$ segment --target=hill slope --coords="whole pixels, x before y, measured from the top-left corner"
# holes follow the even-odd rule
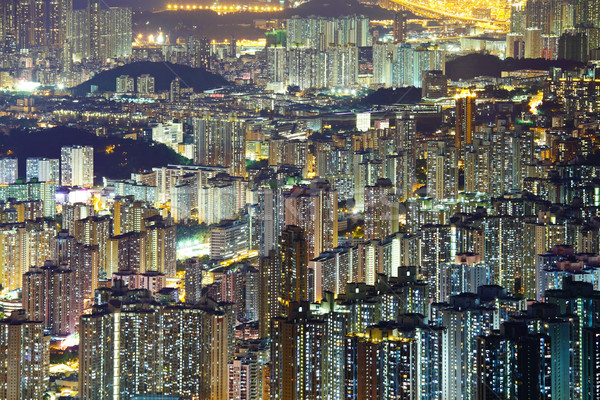
[[[163,144],[149,143],[109,137],[99,137],[86,131],[64,127],[59,127],[30,133],[22,132],[16,132],[0,136],[0,156],[8,155],[19,158],[19,175],[24,178],[26,158],[35,157],[60,158],[60,150],[62,146],[73,145],[89,145],[94,147],[94,168],[97,184],[102,177],[117,179],[129,179],[131,172],[149,169],[153,167],[171,164],[189,164],[189,160],[179,155]]]
[[[381,88],[374,92],[367,95],[362,101],[363,104],[368,106],[379,105],[406,104],[417,104],[421,99],[421,92],[420,88],[416,88],[411,86],[412,87],[395,88],[397,89],[389,88]]]
[[[90,91],[90,85],[97,85],[100,92],[115,91],[116,87],[116,78],[122,75],[128,75],[136,78],[141,75],[148,74],[155,78],[155,87],[156,91],[160,91],[169,90],[171,82],[178,76],[182,81],[181,87],[192,87],[196,92],[219,87],[229,84],[226,80],[219,75],[211,73],[202,69],[165,62],[136,62],[99,73],[91,79],[79,85],[72,89],[73,93],[80,96],[84,95]]]
[[[584,65],[576,61],[568,60],[523,59],[518,59],[508,58],[502,61],[497,56],[475,53],[459,57],[446,63],[446,74],[451,80],[470,79],[480,76],[497,77],[501,77],[501,71],[513,71],[522,69],[545,70],[549,70],[553,67],[558,67],[568,69]]]

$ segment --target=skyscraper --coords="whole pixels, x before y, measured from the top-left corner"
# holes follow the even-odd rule
[[[461,153],[466,145],[470,145],[472,142],[475,125],[475,114],[476,110],[475,103],[475,95],[470,93],[460,94],[455,100],[456,104],[456,117],[455,140],[455,146]]]
[[[47,43],[47,28],[48,6],[46,1],[42,0],[8,0],[3,2],[0,8],[0,24],[2,27],[0,30],[0,38],[3,42],[3,50],[9,53],[18,50],[22,50],[45,46]]]
[[[270,250],[268,255],[261,257],[259,266],[260,286],[260,315],[262,316],[259,320],[259,331],[260,337],[266,337],[270,335],[271,323],[272,318],[280,317],[287,314],[280,299],[283,288],[283,278],[281,257],[278,250]]]
[[[26,178],[28,182],[36,178],[40,182],[59,183],[60,175],[59,159],[40,158],[36,157],[34,158],[27,158],[26,163]]]
[[[398,217],[398,211],[399,203],[394,193],[394,189],[389,179],[379,178],[374,186],[367,186],[365,189],[365,219],[364,236],[365,240],[371,240],[375,239],[382,240],[398,231],[399,222]]]
[[[524,41],[525,41],[524,54],[524,58],[531,58],[536,59],[542,57],[542,31],[538,28],[532,27],[526,29]]]
[[[281,46],[270,46],[266,48],[267,54],[268,72],[269,82],[277,82],[284,83],[287,77],[286,74],[286,63],[287,59],[286,48]]]
[[[281,241],[280,250],[281,254],[282,282],[282,286],[281,297],[285,304],[290,304],[290,302],[309,301],[309,295],[308,256],[308,244],[303,229],[297,226],[289,225],[281,232]]]
[[[94,183],[94,149],[90,146],[70,146],[61,148],[61,186],[69,186],[92,187]]]
[[[18,178],[18,159],[10,157],[0,157],[0,184],[10,184],[15,183]]]
[[[591,400],[600,397],[600,328],[584,328],[583,335],[582,349],[583,361],[583,375],[582,398],[585,400]]]
[[[76,238],[77,242],[86,245],[91,245],[98,246],[99,256],[99,266],[101,273],[105,273],[109,274],[113,271],[107,271],[107,266],[108,258],[107,245],[110,234],[110,227],[111,221],[109,217],[98,217],[90,216],[84,219],[77,220],[74,225],[74,229],[73,236]]]
[[[155,78],[152,76],[148,74],[143,74],[137,78],[137,92],[141,94],[154,94],[155,92]]]
[[[319,180],[315,180],[307,187],[294,187],[289,192],[284,193],[285,201],[285,225],[295,225],[303,228],[308,244],[308,255],[309,259],[316,257],[321,253],[337,247],[338,241],[337,216],[338,210],[337,191],[331,189],[327,182]]]
[[[321,399],[323,387],[323,378],[321,373],[323,364],[323,355],[325,336],[325,323],[311,315],[308,302],[290,304],[290,312],[288,317],[272,319],[271,338],[271,393],[273,399],[290,400],[302,398]]]
[[[170,96],[169,98],[171,102],[176,103],[180,101],[181,101],[181,81],[177,76],[175,79],[171,81],[170,88],[170,93],[169,91]]]
[[[208,166],[218,166],[225,167],[230,175],[240,177],[246,177],[245,159],[246,145],[246,122],[239,119],[234,115],[220,117],[216,115],[193,119],[194,137],[196,145],[196,155],[194,161],[198,164]]]
[[[66,231],[73,235],[75,234],[75,225],[76,221],[95,215],[94,214],[93,206],[83,203],[76,203],[74,204],[64,204],[62,211],[62,224],[61,226],[62,230]]]
[[[459,152],[457,148],[442,141],[430,141],[427,147],[427,192],[428,196],[438,199],[450,199],[455,198],[458,194],[458,188],[459,170],[458,166],[459,160]]]
[[[164,274],[168,277],[176,277],[176,249],[177,245],[176,238],[176,227],[156,218],[147,222],[145,237],[146,253],[146,270],[157,271]]]
[[[394,36],[394,41],[398,43],[405,43],[407,36],[407,25],[408,13],[405,11],[399,11],[395,13],[394,18],[393,32]]]
[[[279,237],[285,221],[282,217],[283,209],[283,199],[282,190],[278,188],[262,187],[258,189],[258,210],[257,214],[259,221],[258,225],[260,230],[259,237],[259,251],[261,256],[268,256],[269,253],[277,248]]]
[[[49,382],[49,336],[45,336],[43,322],[30,320],[24,310],[19,310],[13,312],[8,318],[0,321],[0,397],[9,400],[32,399],[41,399]]]
[[[136,273],[142,274],[146,272],[146,237],[144,232],[130,232],[121,235],[113,236],[108,240],[106,249],[107,255],[106,272],[111,274],[118,271],[130,271]]]
[[[135,82],[134,78],[128,75],[122,75],[116,78],[116,92],[119,93],[134,93]],[[138,77],[138,83],[139,81],[140,77],[139,79]]]
[[[74,271],[47,263],[41,268],[32,267],[23,276],[23,306],[29,315],[44,322],[44,328],[56,336],[68,336],[76,331],[76,322],[83,309],[83,298],[78,291],[83,289],[83,285],[76,281]]]
[[[550,363],[551,353],[550,347],[551,339],[548,335],[527,333],[527,326],[523,323],[508,322],[503,324],[501,332],[483,336],[477,337],[477,390],[476,399],[483,400],[491,397],[504,398],[525,398],[548,399],[553,398],[551,388],[551,367]]]
[[[104,302],[95,306],[91,314],[82,316],[80,321],[79,374],[79,388],[80,396],[91,399],[109,400],[114,398],[131,399],[135,395],[153,394],[159,391],[165,395],[196,396],[201,399],[227,398],[227,364],[231,359],[233,351],[232,347],[233,331],[231,307],[218,305],[209,301],[198,307],[172,306],[156,303],[149,292],[145,290],[130,291],[117,282],[112,290],[107,291],[105,301],[113,300],[110,305]]]
[[[210,70],[211,52],[209,39],[203,36],[198,42],[195,58],[195,68],[202,68],[206,70]]]
[[[403,112],[396,115],[395,145],[402,157],[398,174],[399,178],[396,181],[396,192],[400,201],[405,200],[413,196],[413,186],[416,182],[416,162],[417,158],[416,143],[416,123],[413,115],[408,112]]]
[[[491,334],[494,309],[480,305],[476,295],[466,293],[452,298],[450,307],[442,310],[441,324],[445,327],[443,346],[443,372],[442,376],[443,386],[443,399],[454,400],[475,397],[478,379],[477,369],[474,361],[477,354],[477,336]]]
[[[593,357],[593,349],[588,346],[586,350],[581,347],[584,341],[584,335],[588,335],[591,333],[585,328],[596,328],[600,322],[597,311],[600,306],[600,292],[593,289],[593,285],[589,283],[576,281],[571,277],[565,277],[563,280],[563,289],[546,290],[546,302],[557,306],[559,315],[573,315],[577,317],[578,325],[575,341],[578,343],[573,350],[576,358],[574,367],[576,379],[572,384],[580,390],[585,385],[584,380],[589,384],[593,381],[594,377],[584,375],[583,370],[585,367],[587,372],[592,372],[594,369],[586,369],[591,366],[586,358],[585,351],[592,352],[590,355]],[[587,391],[597,391],[597,388],[592,388],[588,386]],[[589,340],[589,336],[585,339]]]

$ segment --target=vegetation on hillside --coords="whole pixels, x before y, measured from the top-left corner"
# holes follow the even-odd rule
[[[19,173],[24,178],[26,158],[35,157],[60,158],[61,147],[71,145],[88,145],[94,147],[94,171],[97,183],[103,177],[115,179],[129,179],[131,173],[150,169],[154,167],[170,164],[190,164],[190,160],[178,154],[165,145],[157,143],[149,143],[112,137],[100,137],[86,131],[67,127],[60,127],[31,132],[23,131],[12,131],[8,134],[0,136],[0,156],[10,156],[19,158]]]

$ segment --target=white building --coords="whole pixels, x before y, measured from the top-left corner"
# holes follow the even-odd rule
[[[134,92],[134,88],[135,82],[134,78],[128,75],[122,75],[116,78],[116,92],[119,93],[132,93]]]
[[[154,94],[155,92],[155,78],[152,76],[148,74],[143,74],[137,78],[137,92],[141,94]]]
[[[441,311],[442,315],[441,322],[446,329],[443,336],[443,348],[442,361],[443,371],[442,375],[443,389],[443,400],[451,400],[472,399],[476,397],[477,375],[476,367],[477,339],[478,335],[489,335],[493,327],[493,309],[480,306],[477,294],[465,294],[451,298],[451,307]]]
[[[247,220],[224,220],[218,225],[211,227],[210,232],[210,258],[216,260],[224,260],[233,258],[249,249],[249,226]]]
[[[15,182],[18,178],[18,159],[10,157],[2,157],[0,160],[0,184],[11,184]]]
[[[94,149],[90,146],[67,146],[61,148],[61,186],[68,186],[93,187],[94,179]]]
[[[59,159],[51,159],[34,157],[36,158],[27,158],[26,163],[26,178],[28,182],[36,178],[40,182],[59,183],[60,175],[60,163]]]
[[[358,131],[365,132],[369,130],[371,126],[371,113],[369,112],[365,112],[361,113],[357,113],[356,116],[356,128]]]
[[[178,122],[171,121],[165,124],[159,123],[150,125],[150,129],[152,133],[152,139],[153,141],[169,145],[177,144],[183,142],[183,124]]]

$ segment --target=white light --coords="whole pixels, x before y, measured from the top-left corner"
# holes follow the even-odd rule
[[[41,84],[37,82],[25,81],[23,81],[16,84],[15,87],[16,90],[19,91],[33,92],[34,91],[41,86]]]

